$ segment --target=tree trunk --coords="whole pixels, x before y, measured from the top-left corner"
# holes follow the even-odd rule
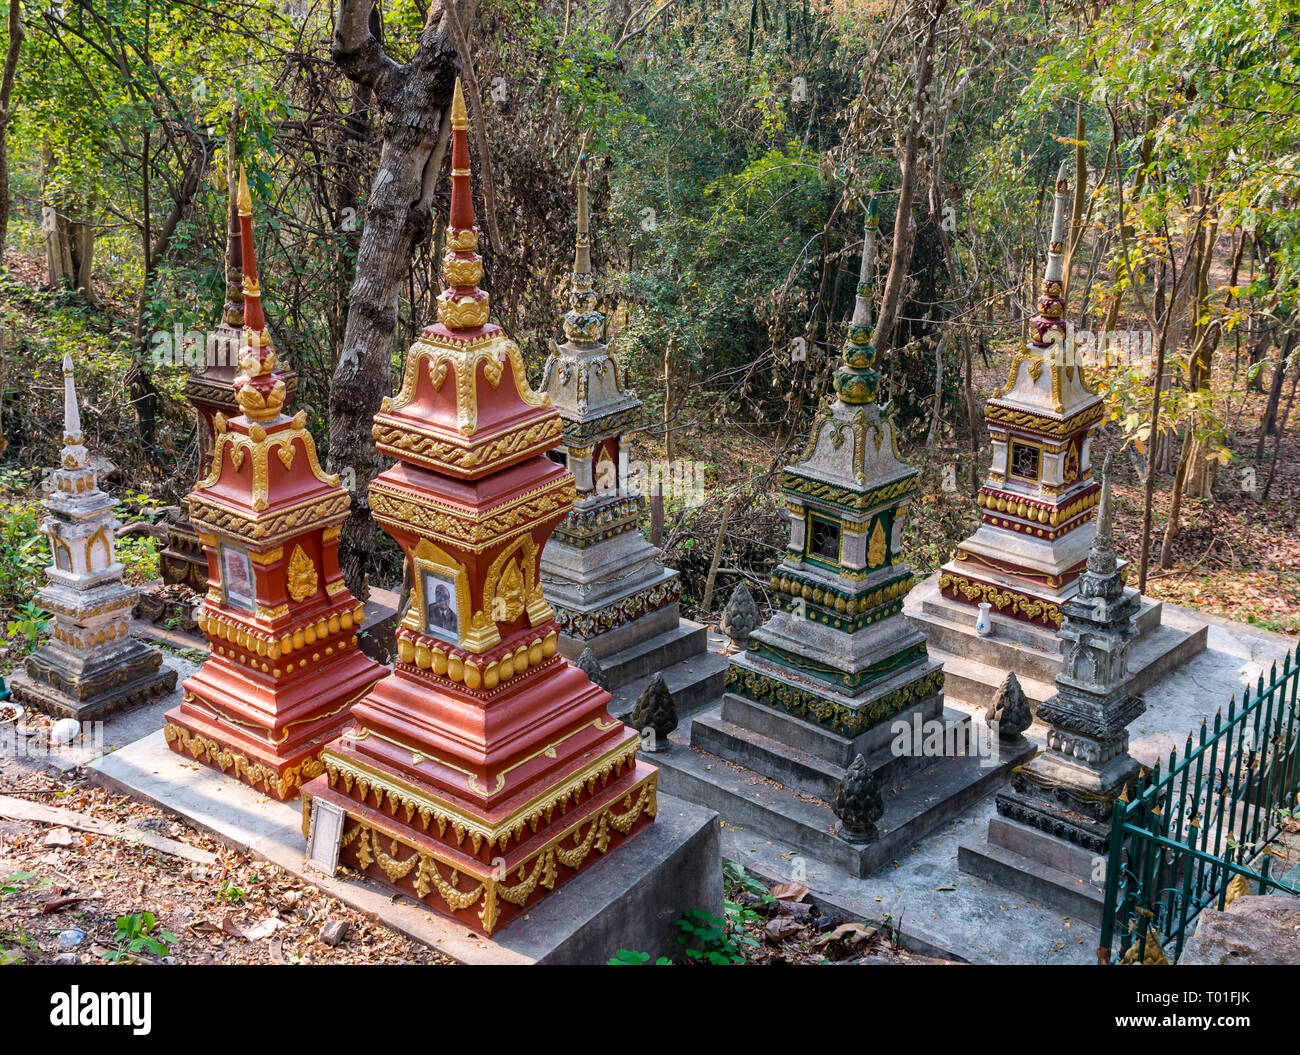
[[[20,14],[20,0],[9,0],[7,23],[7,48],[3,67],[0,73],[0,266],[2,266],[7,239],[8,224],[11,211],[11,199],[9,191],[7,129],[12,117],[11,101],[21,45],[25,37]]]
[[[665,459],[670,463],[674,458],[674,445],[672,429],[672,405],[673,397],[672,374],[672,362],[675,345],[675,339],[670,338],[665,347],[663,361],[664,383],[664,397],[662,422],[665,453]]]
[[[1267,437],[1278,433],[1278,414],[1283,383],[1288,358],[1295,343],[1296,337],[1294,333],[1289,333],[1281,349],[1277,364],[1274,370],[1269,391],[1268,399],[1258,435],[1254,459],[1256,466],[1262,461]]]
[[[924,40],[916,55],[914,90],[909,122],[902,146],[900,167],[901,179],[889,268],[880,305],[880,313],[871,341],[879,354],[888,348],[896,325],[911,257],[914,238],[911,228],[912,205],[915,193],[917,152],[921,126],[929,107],[929,87],[932,77],[937,27],[946,7],[947,0],[937,0],[926,26]]]
[[[467,38],[479,0],[436,0],[430,5],[418,47],[411,61],[401,66],[388,56],[372,28],[373,0],[341,0],[330,58],[349,79],[372,90],[383,116],[379,169],[372,182],[358,250],[341,351],[331,381],[329,405],[329,461],[353,486],[351,511],[341,531],[340,562],[349,590],[361,600],[369,596],[366,579],[373,543],[367,486],[381,468],[370,429],[383,398],[391,393],[391,368],[399,299],[415,245],[432,232],[432,198],[445,151],[446,118],[461,57],[454,46],[453,17]]]

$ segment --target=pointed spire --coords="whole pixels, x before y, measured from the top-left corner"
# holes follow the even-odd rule
[[[65,353],[62,363],[64,382],[64,417],[63,440],[59,469],[65,474],[89,470],[89,453],[85,446],[75,385],[73,361],[70,355]],[[93,474],[90,478],[89,489],[94,487]],[[77,488],[82,491],[84,485]]]
[[[246,417],[257,422],[272,421],[279,417],[286,398],[285,381],[274,373],[277,358],[266,323],[261,303],[260,288],[252,229],[252,202],[244,166],[240,164],[237,199],[243,272],[242,287],[244,307],[244,322],[239,360],[240,373],[233,382],[236,398]]]
[[[261,304],[259,280],[252,233],[252,204],[245,169],[242,163],[239,168],[237,203],[241,233],[241,256],[243,275],[242,287],[246,328],[259,333],[265,331],[265,320]]]
[[[227,239],[224,264],[226,284],[226,294],[222,312],[221,325],[237,329],[242,328],[244,319],[242,287],[243,273],[241,224],[240,220],[238,172],[238,134],[241,123],[241,107],[235,102],[227,125],[226,158],[225,175],[227,191]]]
[[[854,313],[852,321],[855,325],[869,326],[873,322],[874,296],[873,286],[878,224],[878,202],[874,194],[868,199],[864,224],[864,244],[861,260],[859,281],[856,292]]]
[[[1124,594],[1124,586],[1114,548],[1111,498],[1110,457],[1109,452],[1103,462],[1101,488],[1096,529],[1087,558],[1086,569],[1080,577],[1080,593],[1087,597],[1103,597],[1113,601]]]
[[[588,157],[584,149],[578,163],[577,202],[577,230],[575,242],[574,272],[579,274],[591,272],[589,228],[589,203],[588,198],[589,186]]]
[[[1107,452],[1102,468],[1102,483],[1097,522],[1097,534],[1111,539],[1113,535],[1111,500],[1111,453]]]
[[[595,290],[590,252],[588,159],[585,150],[580,157],[578,166],[577,227],[573,271],[571,278],[570,299],[571,308],[564,318],[564,333],[570,342],[589,344],[601,342],[604,317],[597,309],[598,295]]]
[[[879,225],[878,201],[873,193],[866,203],[864,227],[864,240],[859,281],[856,290],[854,312],[848,328],[847,339],[842,351],[843,365],[836,372],[833,385],[840,398],[846,404],[868,404],[874,400],[879,387],[880,375],[873,368],[876,353],[871,343],[877,230]]]
[[[225,257],[226,295],[222,313],[222,322],[228,326],[242,328],[244,321],[244,314],[242,284],[243,280],[243,256],[238,184],[235,178],[234,144],[233,137],[228,149],[229,159],[227,171],[228,189],[227,216],[227,243]]]
[[[64,441],[67,446],[77,445],[82,442],[82,432],[78,401],[76,396],[73,362],[70,354],[65,353],[62,363],[62,368],[64,379]]]
[[[478,286],[483,274],[482,261],[477,252],[478,236],[473,208],[470,160],[467,135],[468,115],[460,80],[456,79],[450,113],[452,131],[451,198],[447,236],[447,251],[444,257],[442,275],[446,287],[438,299],[438,320],[447,329],[453,331],[477,330],[489,321],[489,296]]]
[[[1064,297],[1064,243],[1069,214],[1069,183],[1067,175],[1067,161],[1062,160],[1056,182],[1052,224],[1049,242],[1047,262],[1037,305],[1038,313],[1028,324],[1035,335],[1030,342],[1037,348],[1048,348],[1055,341],[1063,340],[1066,332],[1064,321],[1066,304]],[[1053,332],[1060,333],[1059,339],[1048,336]]]

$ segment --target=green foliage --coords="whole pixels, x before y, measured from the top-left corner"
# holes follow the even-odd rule
[[[6,515],[0,518],[0,609],[17,609],[39,589],[43,571],[50,561],[48,542],[40,527],[40,507],[37,502],[11,499],[6,502]]]
[[[142,952],[148,952],[157,957],[167,956],[170,951],[168,943],[173,943],[177,940],[175,935],[166,929],[158,929],[154,913],[147,911],[118,917],[116,931],[113,939],[117,948],[105,951],[103,958],[111,962],[118,962],[132,959]]]
[[[236,904],[243,899],[248,892],[236,885],[233,880],[227,879],[222,884],[217,893],[218,897]]]
[[[619,949],[613,957],[607,961],[607,965],[643,965],[650,962],[650,954],[643,952],[624,949]],[[654,961],[656,965],[672,965],[673,961],[665,957],[659,957]]]
[[[49,622],[49,616],[34,601],[28,601],[20,605],[14,614],[16,618],[9,619],[5,627],[11,651],[17,646],[18,655],[24,655],[36,647]]]
[[[700,910],[689,910],[678,922],[678,940],[685,948],[685,954],[689,961],[717,965],[746,963],[745,950],[758,947],[758,941],[743,931],[742,924],[761,919],[759,915],[732,902],[725,902],[726,919],[722,920]]]
[[[124,537],[115,542],[116,559],[124,565],[124,578],[131,583],[138,584],[154,580],[160,575],[158,554],[159,540],[150,535]]]
[[[28,881],[36,878],[36,873],[21,871],[12,874],[0,880],[0,897],[7,896],[26,889],[36,889],[52,885],[52,881],[47,878],[38,880],[34,884]]]

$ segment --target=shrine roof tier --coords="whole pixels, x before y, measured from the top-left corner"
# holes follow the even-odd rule
[[[455,478],[478,479],[551,450],[562,435],[562,422],[547,397],[530,389],[520,348],[497,325],[489,323],[472,329],[454,330],[439,322],[427,327],[408,352],[401,388],[397,396],[385,398],[372,430],[379,452]]]
[[[1081,363],[1064,363],[1055,346],[1044,350],[1030,344],[1016,355],[1011,364],[1007,384],[996,391],[986,404],[986,417],[991,428],[999,426],[1056,438],[1072,435],[1100,422],[1104,414],[1103,398],[1087,388]]]
[[[880,508],[904,502],[918,487],[919,471],[901,459],[893,422],[875,407],[852,406],[836,401],[815,420],[806,450],[800,460],[784,469],[780,484],[788,502],[827,507],[859,519]]]
[[[346,516],[349,502],[347,493],[339,485],[338,477],[322,471],[313,439],[305,426],[305,413],[300,412],[291,418],[282,416],[272,422],[253,422],[243,415],[228,419],[218,414],[211,470],[190,495],[191,521],[209,532],[233,536],[255,545],[269,545],[302,531],[337,523]]]
[[[480,553],[515,535],[557,522],[572,506],[576,492],[573,474],[546,456],[535,455],[484,478],[465,480],[443,476],[417,465],[398,461],[370,484],[371,511],[377,521],[400,535],[425,538],[462,553]]]

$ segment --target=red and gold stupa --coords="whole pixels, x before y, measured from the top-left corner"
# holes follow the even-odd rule
[[[941,595],[972,606],[986,601],[1001,615],[1055,632],[1062,622],[1064,605],[1074,598],[1096,529],[1094,515],[1100,492],[1091,464],[1092,440],[1104,416],[1103,399],[1087,386],[1082,367],[1066,344],[1064,244],[1068,216],[1069,186],[1063,164],[1057,181],[1047,263],[1028,342],[1013,358],[1007,383],[986,404],[986,420],[993,447],[993,463],[976,499],[983,517],[978,530],[958,546],[954,559],[943,566],[939,580]]]
[[[574,504],[574,476],[546,455],[561,438],[561,417],[527,382],[520,350],[489,317],[471,198],[466,109],[458,82],[453,99],[452,201],[437,323],[427,328],[408,352],[401,392],[384,402],[373,429],[379,450],[399,460],[369,486],[372,516],[400,543],[412,568],[412,601],[397,634],[396,670],[353,708],[351,725],[321,753],[326,773],[303,789],[305,837],[313,808],[325,803],[343,812],[339,861],[386,882],[482,934],[491,934],[650,822],[657,810],[657,769],[637,761],[638,737],[607,713],[611,697],[558,654],[556,613],[542,595],[538,562],[549,535]]]
[[[234,395],[242,414],[231,418],[215,414],[213,450],[208,473],[189,497],[190,516],[208,559],[208,590],[198,622],[211,644],[210,658],[183,686],[182,704],[167,713],[164,735],[171,749],[216,767],[281,800],[295,797],[304,782],[322,771],[318,757],[322,747],[347,723],[349,707],[387,672],[356,647],[364,608],[347,590],[337,561],[339,527],[349,512],[349,498],[336,477],[323,473],[302,411],[291,418],[283,413],[286,389],[262,310],[251,228],[251,202],[242,170],[238,203],[242,234],[244,323]]]

